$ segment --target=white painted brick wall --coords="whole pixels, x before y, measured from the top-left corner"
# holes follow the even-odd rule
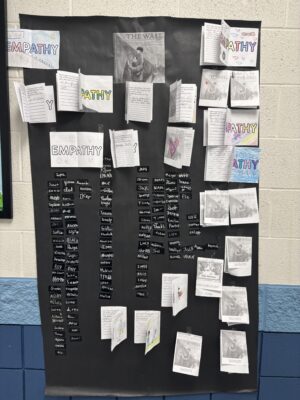
[[[263,152],[260,198],[260,283],[293,284],[300,284],[300,269],[299,265],[300,251],[300,39],[300,0],[65,0],[8,0],[8,20],[11,27],[17,26],[19,13],[46,15],[120,15],[124,16],[163,15],[202,18],[262,19],[261,106],[261,145]],[[8,72],[10,77],[13,181],[14,201],[14,218],[12,222],[0,221],[0,277],[36,277],[34,230],[30,164],[27,131],[25,125],[21,122],[12,85],[13,79],[22,79],[22,71],[12,70]]]

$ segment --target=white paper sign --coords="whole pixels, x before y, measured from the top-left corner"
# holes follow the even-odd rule
[[[88,168],[102,168],[103,164],[103,132],[60,132],[52,131],[50,134],[50,145],[51,167]]]
[[[18,67],[42,69],[59,69],[60,38],[60,31],[54,31],[32,30],[26,29],[8,29],[7,36],[8,64],[9,67]]]

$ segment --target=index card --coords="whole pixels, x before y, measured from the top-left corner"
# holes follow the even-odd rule
[[[47,86],[43,83],[31,85],[26,86],[18,82],[14,82],[15,89],[20,110],[23,122],[34,123],[45,123],[56,122],[55,106],[54,93],[53,86]]]
[[[249,66],[252,67],[256,67],[257,57],[258,43],[259,29],[255,28],[235,27],[231,27],[224,21],[222,21],[220,39],[220,58],[221,62],[228,66],[245,67]]]
[[[123,341],[127,338],[127,318],[126,307],[123,308],[126,310],[121,310],[114,313],[112,313],[111,324],[111,351]]]
[[[153,83],[143,82],[135,82],[127,81],[126,84],[125,112],[125,121],[136,121],[148,123],[152,122],[153,114]]]
[[[60,32],[58,31],[32,30],[28,29],[8,29],[7,34],[8,67],[38,68],[36,69],[59,69],[60,38]]]
[[[195,295],[205,297],[221,297],[222,293],[223,269],[223,260],[219,259],[207,258],[197,257],[197,269],[196,286],[196,290]]]
[[[137,310],[135,311],[134,322],[134,343],[137,344],[146,343],[146,339],[149,321],[151,318],[156,316],[159,320],[159,331],[160,329],[160,311],[148,310]]]
[[[204,224],[212,224],[220,226],[225,225],[229,225],[229,196],[227,190],[211,190],[205,191],[204,204]]]
[[[225,126],[227,109],[219,108],[208,108],[207,115],[208,132],[207,133],[207,146],[224,146]]]
[[[202,72],[201,84],[199,100],[199,106],[210,107],[221,107],[226,108],[227,106],[228,93],[229,89],[229,84],[232,71],[226,70],[221,70],[203,69]]]
[[[242,224],[257,223],[259,222],[259,218],[256,187],[252,187],[254,188],[236,189],[229,190],[229,196],[230,216],[231,224]]]
[[[125,320],[127,325],[127,307],[117,306],[101,306],[100,310],[101,328],[101,340],[113,339],[112,338],[112,321],[114,316],[119,314],[120,312],[124,316],[123,321]],[[127,331],[127,326],[125,330]],[[126,337],[127,336],[127,332],[126,333]],[[116,320],[113,321],[116,322]]]
[[[222,322],[226,322],[230,325],[239,324],[249,324],[249,316],[247,295],[247,291],[246,287],[228,286],[223,286],[222,291],[222,296],[220,300],[220,318]]]
[[[79,74],[71,72],[63,71],[57,71],[56,75],[57,93],[57,101],[58,111],[68,111],[79,112]]]
[[[182,80],[179,80],[170,85],[169,115],[169,122],[176,123],[181,122],[192,123],[196,123],[196,110],[197,90],[197,86],[194,84],[182,84]]]
[[[252,256],[252,237],[234,236],[225,236],[225,263],[224,272],[228,273],[235,276],[251,276]]]
[[[54,131],[50,133],[50,145],[51,167],[55,167],[59,168],[61,167],[86,168],[102,168],[103,164],[103,132],[58,132]]]
[[[109,113],[113,113],[113,80],[112,76],[89,75],[85,75],[79,72],[79,108],[81,111],[88,112]]]
[[[246,332],[241,331],[227,330],[220,330],[220,368],[221,372],[234,373],[240,373],[247,374],[249,373],[248,354],[247,349]]]
[[[130,129],[128,130],[118,130],[120,131],[109,130],[110,138],[111,156],[112,154],[113,166],[115,168],[140,166],[139,148],[138,131]]]
[[[206,149],[205,161],[204,176],[204,180],[207,181],[228,182],[230,177],[232,163],[233,157],[234,147],[230,146],[207,146]]]
[[[231,107],[258,107],[260,103],[259,96],[259,70],[253,71],[233,71],[231,81],[231,91],[230,89],[231,97]]]
[[[225,139],[224,144],[227,145],[250,146],[254,146],[258,145],[258,132],[259,114],[259,110],[255,110],[229,109],[228,107],[226,116],[225,133]]]
[[[199,376],[199,372],[201,356],[202,346],[202,336],[180,332],[177,332],[173,363],[173,372],[194,376]]]

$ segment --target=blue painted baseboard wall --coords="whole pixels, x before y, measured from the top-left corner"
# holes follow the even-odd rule
[[[224,393],[158,398],[160,400],[300,400],[300,286],[261,285],[259,289],[260,321],[260,341],[258,358],[259,382],[258,392],[253,393],[236,394]],[[69,397],[44,397],[44,391],[45,381],[43,353],[36,280],[32,279],[0,279],[0,400],[56,400],[60,399],[73,400]],[[74,400],[87,400],[87,397],[73,397]],[[92,397],[91,399],[109,399]],[[145,397],[141,400],[150,400]]]

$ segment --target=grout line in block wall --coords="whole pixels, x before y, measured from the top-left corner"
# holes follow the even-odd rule
[[[73,12],[73,5],[72,0],[69,0],[69,16],[72,16]]]
[[[269,31],[273,30],[277,32],[280,31],[291,31],[300,30],[300,28],[298,27],[285,27],[287,26],[279,27],[275,27],[271,26],[273,27],[264,27],[263,26],[262,31]]]
[[[277,240],[283,240],[281,239],[293,241],[299,241],[300,243],[300,238],[286,237],[281,237],[267,236],[263,236],[259,235],[259,239]]]
[[[279,191],[288,192],[286,191],[293,192],[300,192],[300,187],[299,189],[297,188],[261,188],[260,186],[259,191]]]

